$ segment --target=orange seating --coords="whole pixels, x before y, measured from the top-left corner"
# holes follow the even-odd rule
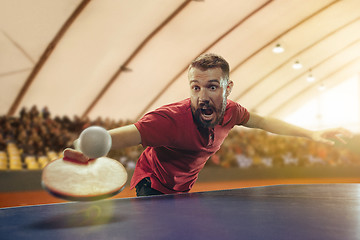
[[[34,156],[26,156],[25,159],[26,168],[30,170],[37,170],[39,169],[39,165],[37,161],[36,162],[36,157]]]
[[[45,167],[49,162],[49,158],[46,156],[39,156],[38,159],[39,166],[41,169]]]

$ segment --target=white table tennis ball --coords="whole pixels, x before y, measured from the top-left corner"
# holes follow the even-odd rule
[[[82,131],[79,138],[79,145],[80,151],[88,157],[91,158],[98,158],[107,155],[110,149],[112,144],[112,140],[110,135],[107,131],[107,130],[101,127],[97,126],[91,126]]]

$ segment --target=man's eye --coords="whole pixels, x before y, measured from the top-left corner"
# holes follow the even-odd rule
[[[214,86],[210,86],[211,91],[212,90],[216,90],[217,88],[217,86],[213,85]]]
[[[191,88],[195,91],[198,91],[200,88],[198,86],[194,86]]]

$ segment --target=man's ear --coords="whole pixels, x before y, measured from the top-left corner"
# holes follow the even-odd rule
[[[234,84],[233,83],[230,79],[227,85],[226,92],[226,96],[227,98],[230,94],[232,90]]]

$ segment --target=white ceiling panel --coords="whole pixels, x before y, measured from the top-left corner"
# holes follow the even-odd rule
[[[319,84],[315,84],[310,86],[302,91],[297,93],[297,94],[292,96],[290,101],[285,102],[283,101],[281,105],[282,106],[278,105],[279,108],[274,110],[271,114],[273,114],[280,118],[284,118],[288,115],[292,113],[296,109],[307,103],[308,100],[318,97],[320,93],[318,88]],[[354,61],[352,61],[337,69],[335,69],[333,74],[330,74],[326,81],[326,88],[330,89],[343,81],[345,81],[354,76],[354,72],[359,72],[360,58],[358,58]],[[338,126],[333,126],[336,127]]]
[[[145,113],[162,105],[188,97],[189,93],[186,70],[191,60],[204,52],[213,52],[221,55],[229,61],[231,69],[231,78],[235,84],[230,98],[251,110],[256,110],[259,114],[283,117],[307,98],[316,97],[318,81],[310,84],[304,79],[311,69],[317,80],[333,84],[344,81],[344,76],[350,76],[360,72],[358,65],[360,33],[360,0],[338,0],[256,0],[252,1],[238,0],[171,0],[133,1],[119,0],[68,0],[58,1],[36,0],[0,0],[0,88],[1,93],[0,114],[15,115],[23,107],[48,106],[53,115],[77,115],[94,119],[98,116],[135,121]],[[272,49],[279,42],[286,50],[280,54],[273,54]],[[290,66],[297,60],[303,64],[303,68],[296,71]]]
[[[339,54],[333,56],[325,61],[317,68],[316,75],[316,81],[312,83],[308,83],[306,79],[307,73],[302,75],[275,94],[263,104],[261,106],[258,111],[264,112],[265,114],[269,114],[276,115],[276,112],[279,111],[284,102],[283,99],[285,98],[288,100],[285,102],[289,102],[291,98],[298,94],[302,94],[304,90],[309,90],[316,89],[321,84],[328,85],[329,78],[334,79],[333,75],[337,76],[336,73],[343,71],[351,66],[353,70],[354,61],[356,63],[360,55],[358,54],[360,51],[360,41],[358,41],[347,48]],[[358,65],[358,70],[360,70],[360,65]],[[338,81],[345,80],[347,79],[341,79]],[[329,68],[332,71],[328,71]]]

